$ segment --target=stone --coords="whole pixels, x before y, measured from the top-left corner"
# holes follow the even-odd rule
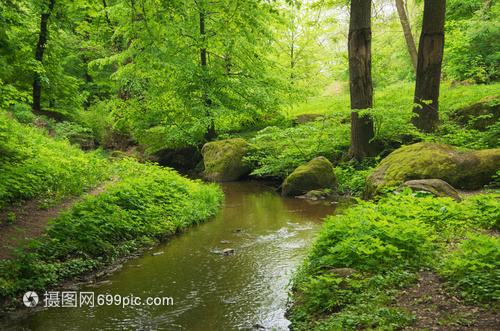
[[[296,118],[296,122],[299,124],[304,124],[310,122],[316,121],[317,118],[322,117],[324,118],[324,115],[318,114],[301,114],[303,115],[298,115]]]
[[[225,255],[230,255],[234,254],[234,249],[230,248],[227,248],[223,250],[222,254]]]
[[[325,192],[317,190],[311,190],[306,193],[304,197],[308,199],[315,200],[322,199],[326,199],[324,198],[328,195]]]
[[[397,191],[401,191],[405,188],[410,188],[414,192],[423,191],[431,194],[437,197],[449,197],[453,199],[459,203],[462,201],[456,190],[450,185],[446,182],[442,180],[438,179],[424,179],[422,180],[415,180],[407,181],[400,185]]]
[[[297,168],[286,178],[282,186],[282,196],[298,196],[312,190],[331,189],[337,188],[337,180],[333,171],[333,167],[330,161],[328,161],[325,157],[320,156]]]
[[[201,151],[203,157],[205,168],[204,175],[206,179],[221,182],[238,180],[243,175],[244,175],[250,171],[250,166],[243,164],[243,158],[253,147],[240,137],[235,139],[231,139],[211,142],[204,145]]]
[[[365,198],[371,198],[381,193],[383,186],[395,187],[409,180],[426,179],[440,179],[448,183],[455,188],[472,190],[481,188],[490,183],[492,178],[500,168],[500,149],[494,149],[471,151],[465,151],[457,147],[444,144],[423,142],[403,147],[393,152],[384,159],[379,164],[366,179],[365,188]]]
[[[500,120],[500,97],[488,96],[473,104],[467,107],[461,108],[457,110],[452,114],[449,117],[463,126],[468,126],[472,118],[470,128],[482,131],[486,131],[488,126],[495,124],[496,122]],[[482,118],[486,115],[490,117]]]

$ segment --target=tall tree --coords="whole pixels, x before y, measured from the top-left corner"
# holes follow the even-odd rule
[[[348,41],[349,65],[350,97],[352,110],[359,110],[373,108],[373,94],[371,70],[371,0],[351,0],[349,32]],[[361,115],[356,111],[351,112],[351,141],[348,158],[360,161],[365,157],[375,155],[375,149],[371,141],[374,137],[374,132],[373,121],[369,115]]]
[[[418,56],[416,46],[413,37],[410,24],[407,16],[403,0],[395,0],[396,5],[398,13],[403,30],[408,50],[414,70],[415,74],[417,73],[417,64]]]
[[[437,129],[439,122],[439,98],[440,80],[444,46],[444,31],[446,0],[425,0],[424,5],[424,13],[418,53],[418,61],[414,99],[414,103],[418,105],[412,111],[419,115],[412,118],[412,123],[420,130],[424,132],[433,132]]]
[[[51,15],[55,4],[55,0],[49,0],[47,5],[44,1],[41,13],[40,28],[38,42],[36,46],[35,55],[35,61],[41,65],[43,61],[43,57],[47,41],[48,41],[48,25],[49,19]],[[36,70],[34,74],[33,91],[33,112],[36,114],[42,114],[41,109],[41,98],[42,82],[42,78],[40,70]]]

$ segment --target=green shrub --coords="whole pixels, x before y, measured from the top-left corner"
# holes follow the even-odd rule
[[[23,103],[16,103],[11,107],[12,111],[12,116],[20,123],[27,124],[31,124],[35,116],[32,111],[31,107],[27,104]]]
[[[457,292],[467,299],[480,301],[493,300],[500,300],[500,241],[498,237],[492,237],[487,235],[472,233],[468,233],[465,239],[461,240],[457,248],[450,255],[445,258],[440,267],[440,273],[448,279]]]
[[[0,173],[0,210],[8,204],[18,201],[41,197],[49,197],[55,201],[68,196],[81,193],[97,186],[104,181],[109,179],[114,175],[112,166],[101,156],[96,152],[86,154],[79,149],[70,145],[67,141],[51,139],[41,130],[18,123],[7,117],[4,113],[0,113],[0,131],[2,139],[0,154],[0,165],[2,169]]]
[[[489,195],[477,195],[469,198],[467,202],[468,218],[474,221],[483,228],[496,230],[500,230],[500,201],[494,193]]]
[[[378,272],[391,268],[402,266],[417,268],[429,264],[431,258],[435,256],[436,246],[433,242],[435,238],[433,227],[425,223],[419,213],[424,210],[416,208],[401,208],[400,204],[402,199],[396,197],[391,201],[377,205],[370,202],[359,201],[360,205],[347,210],[346,214],[334,216],[327,218],[313,247],[309,261],[314,265],[325,265],[337,268],[351,267],[361,271],[369,271]]]
[[[98,196],[88,196],[82,201],[74,204],[71,211],[62,213],[60,217],[53,220],[46,233],[41,239],[32,240],[17,247],[14,254],[18,258],[0,262],[0,295],[9,296],[28,289],[43,290],[54,285],[62,279],[80,274],[112,261],[117,257],[131,253],[141,246],[155,243],[174,233],[212,216],[216,213],[224,196],[216,184],[207,185],[182,177],[173,170],[149,164],[141,164],[131,159],[123,159],[117,166],[123,175],[122,180],[113,184],[109,189]]]

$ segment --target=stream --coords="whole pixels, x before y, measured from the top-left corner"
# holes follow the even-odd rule
[[[226,198],[225,203],[219,215],[208,221],[172,237],[168,242],[146,251],[142,257],[125,262],[120,270],[109,276],[98,280],[103,285],[90,287],[83,285],[78,288],[77,295],[87,291],[94,296],[94,308],[77,300],[78,307],[53,307],[43,308],[43,302],[36,308],[27,308],[8,319],[0,320],[0,329],[5,330],[166,330],[211,331],[254,330],[253,325],[258,324],[268,329],[288,330],[289,321],[283,316],[286,311],[289,281],[293,272],[305,257],[323,217],[334,213],[334,206],[327,202],[317,202],[292,198],[283,198],[264,182],[231,182],[222,184]],[[142,304],[124,305],[126,299],[140,298]],[[144,303],[148,297],[155,298],[158,305]],[[234,254],[224,255],[223,250],[234,249]],[[44,293],[38,293],[41,301]],[[102,304],[98,306],[99,297]]]

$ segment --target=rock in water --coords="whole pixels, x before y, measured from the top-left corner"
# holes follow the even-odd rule
[[[399,187],[397,191],[401,191],[405,188],[410,188],[413,192],[422,191],[427,192],[437,197],[449,197],[453,199],[458,202],[461,202],[461,199],[456,190],[450,185],[444,181],[439,179],[425,179],[421,180],[414,180],[408,181],[404,183]]]
[[[456,147],[444,144],[423,142],[403,147],[393,152],[384,159],[380,163],[366,179],[365,190],[365,197],[370,198],[380,193],[383,186],[394,187],[410,180],[425,179],[441,179],[456,188],[467,189],[478,189],[491,182],[492,178],[500,168],[500,149],[493,149],[473,151],[465,151]]]
[[[204,175],[207,179],[221,182],[238,180],[243,175],[250,171],[250,167],[243,164],[243,157],[253,147],[240,137],[235,139],[224,140],[207,143],[203,146],[202,151],[205,168]]]
[[[333,167],[330,161],[329,161],[324,157],[320,156],[297,168],[287,177],[282,186],[282,196],[296,196],[304,194],[304,193],[312,190],[327,189],[335,189],[337,186],[337,180],[333,171]]]
[[[223,251],[223,255],[230,255],[234,254],[234,249],[230,248],[225,249]]]

